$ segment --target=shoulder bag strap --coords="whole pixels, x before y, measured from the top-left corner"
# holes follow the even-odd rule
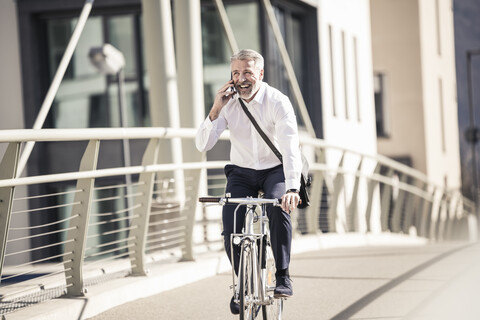
[[[278,150],[273,144],[263,131],[259,126],[252,114],[249,111],[243,102],[241,98],[238,99],[242,107],[242,108],[260,135],[267,144],[282,163],[283,163],[282,156],[280,152]]]

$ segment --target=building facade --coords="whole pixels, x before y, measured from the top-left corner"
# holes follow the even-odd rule
[[[371,5],[373,65],[375,83],[375,92],[377,120],[378,152],[405,163],[426,174],[430,180],[447,188],[457,189],[461,187],[458,120],[457,111],[453,19],[452,3],[448,0],[423,1],[411,0],[404,1],[372,0]]]

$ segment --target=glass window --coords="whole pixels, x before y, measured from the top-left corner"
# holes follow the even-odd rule
[[[442,53],[441,46],[442,48],[441,39],[441,22],[440,5],[439,0],[435,0],[435,16],[436,32],[436,36],[437,52],[440,57]]]
[[[287,6],[276,6],[274,9],[276,18],[286,46],[289,57],[294,69],[296,78],[305,100],[307,91],[305,82],[306,59],[301,59],[305,54],[304,29],[302,21],[303,16],[296,11]],[[271,27],[268,22],[268,37],[267,42],[269,50],[266,60],[266,67],[265,78],[270,84],[289,96],[296,113],[299,126],[304,126],[304,122],[300,114],[298,104],[293,94],[287,72]]]
[[[226,11],[235,37],[239,48],[249,48],[261,52],[260,37],[261,32],[259,24],[259,9],[257,3],[241,3],[239,4],[232,4],[226,5]],[[228,58],[231,57],[229,53]]]
[[[359,77],[358,58],[357,38],[353,37],[353,42],[354,58],[354,62],[355,82],[355,99],[357,110],[357,119],[359,123],[362,119],[361,114],[362,109],[361,111],[359,92]]]
[[[136,68],[136,57],[134,33],[134,16],[130,15],[126,15],[122,16],[115,16],[107,18],[108,24],[108,42],[123,53],[126,62],[124,70],[126,77],[134,77],[137,75]]]
[[[216,9],[214,6],[203,6],[201,10],[202,32],[202,44],[203,62],[205,67],[212,65],[226,63],[228,55],[226,45],[227,41],[223,32],[223,28]]]
[[[333,32],[333,28],[330,24],[328,28],[329,44],[329,49],[330,71],[330,81],[331,85],[332,107],[332,112],[333,116],[337,116],[336,107],[336,100],[335,79],[335,67],[334,50]]]
[[[381,73],[375,73],[374,76],[374,97],[375,107],[376,121],[377,137],[389,137],[389,131],[387,119],[387,114],[385,94],[385,74]]]
[[[122,15],[94,16],[89,18],[52,106],[52,127],[60,128],[117,127],[121,126],[119,114],[119,85],[117,75],[105,75],[100,73],[90,62],[88,55],[91,48],[100,46],[108,42],[123,53],[126,63],[124,68],[125,80],[125,96],[128,126],[145,126],[149,124],[148,108],[144,83],[145,72],[140,61],[143,54],[139,15],[134,13]],[[46,23],[50,80],[52,80],[77,21],[76,17],[69,19],[48,19]]]
[[[263,11],[258,2],[246,1],[242,3],[224,1],[226,11],[239,49],[246,48],[253,49],[263,54],[265,58],[265,81],[289,96],[298,116],[299,114],[298,106],[293,94],[288,77],[274,36],[266,17],[262,19]],[[310,7],[298,5],[292,1],[275,1],[274,10],[279,25],[292,63],[295,71],[296,77],[307,104],[311,98],[311,106],[317,105],[317,97],[312,92],[318,93],[319,82],[309,81],[313,74],[306,71],[316,66],[310,66],[310,60],[301,58],[309,54],[318,54],[318,48],[310,50],[306,48],[315,47],[317,39],[307,41],[310,35],[305,34],[306,24],[314,21],[312,28],[316,29],[316,17],[310,16]],[[223,26],[213,2],[206,2],[202,4],[202,39],[204,64],[205,104],[207,111],[211,107],[216,91],[230,78],[230,59],[231,51],[226,38]],[[297,117],[300,126],[304,125],[302,117]],[[310,87],[316,87],[312,91]],[[307,15],[311,19],[306,19]]]
[[[52,107],[53,122],[53,127],[58,128],[82,128],[89,127],[89,119],[96,115],[90,115],[89,100],[89,96],[97,94],[105,90],[105,82],[102,76],[97,73],[95,69],[90,63],[88,59],[88,53],[90,47],[98,46],[102,44],[102,22],[100,17],[92,17],[87,22],[74,54],[73,55],[63,81],[60,86]],[[51,20],[47,21],[47,35],[50,82],[54,76],[77,21],[77,19],[62,19],[60,20]]]
[[[343,88],[344,96],[345,118],[349,119],[349,109],[348,88],[348,73],[346,45],[346,35],[344,31],[341,32],[342,50],[342,55],[343,77]]]
[[[443,153],[446,153],[446,141],[445,120],[445,113],[444,104],[443,81],[440,77],[438,81],[439,102],[440,125],[441,136],[442,148]]]
[[[230,79],[230,57],[232,54],[228,41],[225,35],[223,26],[218,14],[216,7],[212,5],[204,5],[201,12],[202,16],[202,45],[204,69],[205,106],[208,111],[211,108],[216,92],[224,83]],[[225,6],[229,20],[239,48],[250,48],[261,52],[260,45],[260,37],[261,31],[259,27],[258,10],[258,3],[238,3],[236,4],[226,4]]]

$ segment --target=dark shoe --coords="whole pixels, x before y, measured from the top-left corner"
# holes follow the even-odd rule
[[[230,302],[230,309],[232,314],[236,315],[240,313],[240,305],[234,301],[234,297],[233,296]]]
[[[288,276],[280,276],[276,277],[276,287],[274,291],[274,298],[285,298],[292,297],[293,295],[293,291],[292,287],[291,280]]]

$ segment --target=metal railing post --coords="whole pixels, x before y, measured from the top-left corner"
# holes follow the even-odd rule
[[[356,169],[355,180],[351,197],[350,204],[348,205],[347,218],[347,231],[360,231],[360,227],[358,213],[358,193],[360,182],[360,174],[362,170],[363,162],[363,158],[362,156]]]
[[[145,257],[145,253],[151,209],[153,194],[155,172],[145,172],[140,174],[139,181],[138,192],[142,196],[137,197],[134,212],[134,217],[131,221],[132,228],[129,243],[129,253],[133,275],[146,275],[147,271]],[[144,153],[142,161],[142,166],[146,166],[156,164],[158,159],[159,139],[151,139]]]
[[[401,222],[405,205],[405,202],[406,192],[403,188],[399,188],[399,192],[396,200],[394,203],[393,213],[391,219],[391,231],[397,233],[401,231]],[[400,173],[400,177],[399,181],[401,185],[407,183],[408,177],[406,174]]]
[[[440,203],[436,222],[435,231],[435,239],[438,241],[444,240],[444,235],[445,223],[447,218],[448,210],[448,204],[449,202],[448,195],[442,191],[442,195]]]
[[[337,232],[337,228],[336,219],[339,218],[338,213],[338,203],[340,199],[340,195],[342,190],[345,184],[343,174],[338,171],[333,181],[333,192],[331,204],[329,207],[327,215],[328,222],[329,232]],[[339,169],[343,167],[345,155],[343,152],[338,166]]]
[[[418,209],[417,214],[414,220],[414,225],[416,228],[417,232],[417,236],[423,236],[424,234],[423,226],[424,222],[423,220],[425,215],[427,214],[429,203],[428,199],[425,198],[425,196],[422,196],[419,201],[419,202],[417,206]],[[422,190],[426,193],[428,193],[428,183],[422,181],[422,185],[421,190]]]
[[[310,234],[316,234],[319,228],[319,217],[321,208],[322,194],[322,189],[324,177],[321,171],[315,171],[312,176],[312,183],[310,187],[311,205],[305,209],[306,220],[307,226],[307,232]]]
[[[74,240],[65,244],[64,266],[67,286],[67,295],[72,296],[80,296],[85,295],[86,291],[84,287],[83,274],[83,265],[85,248],[87,240],[88,226],[94,186],[95,178],[84,178],[77,181],[76,189],[81,191],[75,194],[74,204],[72,208],[70,224],[76,228],[68,231],[67,236],[67,240]],[[81,161],[79,171],[88,171],[95,170],[97,165],[100,140],[91,140],[87,146]]]
[[[185,206],[182,213],[186,216],[186,226],[185,247],[183,251],[182,250],[183,255],[181,261],[194,261],[193,248],[193,232],[195,224],[196,219],[195,215],[197,206],[197,201],[199,193],[200,186],[202,185],[201,176],[201,169],[195,169],[186,171],[188,177],[191,182],[187,187],[189,191]]]
[[[393,185],[385,183],[383,185],[383,191],[381,197],[381,211],[380,215],[381,231],[385,231],[389,230],[390,225],[389,221],[390,215],[390,210],[392,198],[393,190]],[[389,168],[387,173],[385,176],[388,178],[392,179],[394,172],[393,168]]]
[[[428,221],[429,225],[427,231],[427,238],[437,240],[436,236],[437,224],[438,223],[440,214],[442,198],[443,198],[443,193],[441,189],[437,187],[435,187],[433,192],[431,209],[429,213],[429,216]]]
[[[402,229],[405,234],[409,234],[410,228],[413,225],[415,208],[415,203],[416,203],[414,194],[409,192],[404,196],[406,197],[404,209],[404,219],[402,225]]]
[[[5,260],[5,255],[7,244],[8,233],[10,222],[14,191],[15,187],[4,187],[0,189],[0,265],[0,278],[3,273],[3,268]],[[10,179],[15,178],[18,166],[20,143],[18,142],[11,142],[8,146],[0,165],[0,179]]]
[[[368,183],[368,201],[366,209],[365,217],[367,229],[367,232],[371,232],[372,230],[371,218],[372,214],[375,191],[379,186],[379,182],[375,179],[371,179]],[[373,175],[377,175],[380,173],[382,165],[381,164],[377,162],[376,166],[373,172]]]
[[[457,213],[459,209],[459,201],[460,203],[459,195],[456,193],[452,194],[451,195],[450,200],[450,204],[447,208],[446,226],[445,227],[444,234],[444,238],[450,240],[454,239],[454,230]]]

